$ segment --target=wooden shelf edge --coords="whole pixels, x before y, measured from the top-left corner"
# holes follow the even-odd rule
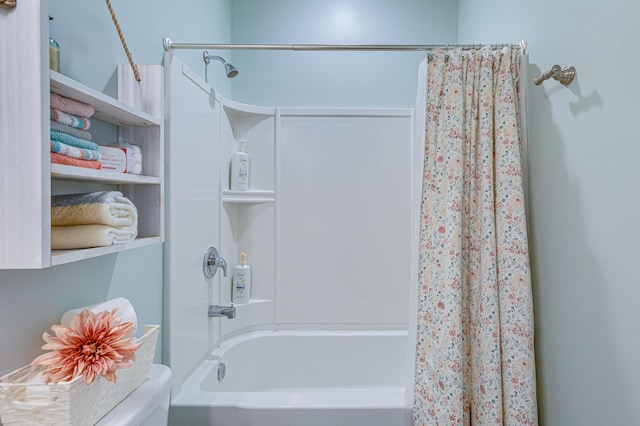
[[[112,246],[73,250],[53,250],[51,254],[51,266],[60,265],[86,259],[88,259],[105,255],[155,244],[164,242],[163,241],[162,237],[149,237],[139,238],[131,242]]]
[[[51,164],[51,176],[53,179],[72,180],[129,184],[160,184],[161,178],[150,176],[121,173],[103,170],[97,170],[86,168],[70,166],[58,164]]]

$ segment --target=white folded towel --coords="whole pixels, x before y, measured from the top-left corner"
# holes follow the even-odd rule
[[[65,312],[61,318],[60,324],[69,327],[71,323],[72,318],[80,313],[84,310],[87,309],[94,313],[105,311],[111,311],[115,308],[118,308],[116,315],[120,317],[121,323],[132,322],[134,325],[129,337],[135,337],[138,324],[137,315],[133,306],[129,300],[123,297],[118,297],[97,304],[71,309]]]
[[[70,226],[51,226],[51,248],[54,250],[68,250],[110,246],[134,241],[137,235],[137,227],[120,227],[120,228],[103,225],[74,225]]]
[[[86,194],[77,194],[52,196],[51,219],[52,226],[86,225],[91,224],[98,224],[116,227],[137,227],[138,215],[136,206],[119,191],[104,191]]]

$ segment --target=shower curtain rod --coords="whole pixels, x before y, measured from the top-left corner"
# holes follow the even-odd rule
[[[522,40],[519,44],[439,44],[417,45],[381,45],[357,44],[353,45],[339,44],[222,44],[200,43],[175,43],[166,36],[163,40],[164,50],[168,52],[174,49],[201,49],[224,50],[285,50],[308,51],[427,51],[431,50],[452,48],[475,49],[485,46],[502,47],[506,46],[515,47],[520,47],[524,53],[526,49],[526,41]]]

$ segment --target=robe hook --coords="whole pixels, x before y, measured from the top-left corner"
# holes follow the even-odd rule
[[[534,84],[539,85],[544,81],[550,78],[552,78],[558,81],[562,84],[566,86],[572,82],[576,74],[576,70],[574,66],[569,66],[563,69],[559,65],[555,64],[551,69],[534,80]]]

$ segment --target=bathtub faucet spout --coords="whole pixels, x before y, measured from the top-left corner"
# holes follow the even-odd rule
[[[236,308],[231,304],[230,306],[210,305],[208,309],[208,317],[221,317],[225,316],[229,319],[235,318],[236,314]]]

